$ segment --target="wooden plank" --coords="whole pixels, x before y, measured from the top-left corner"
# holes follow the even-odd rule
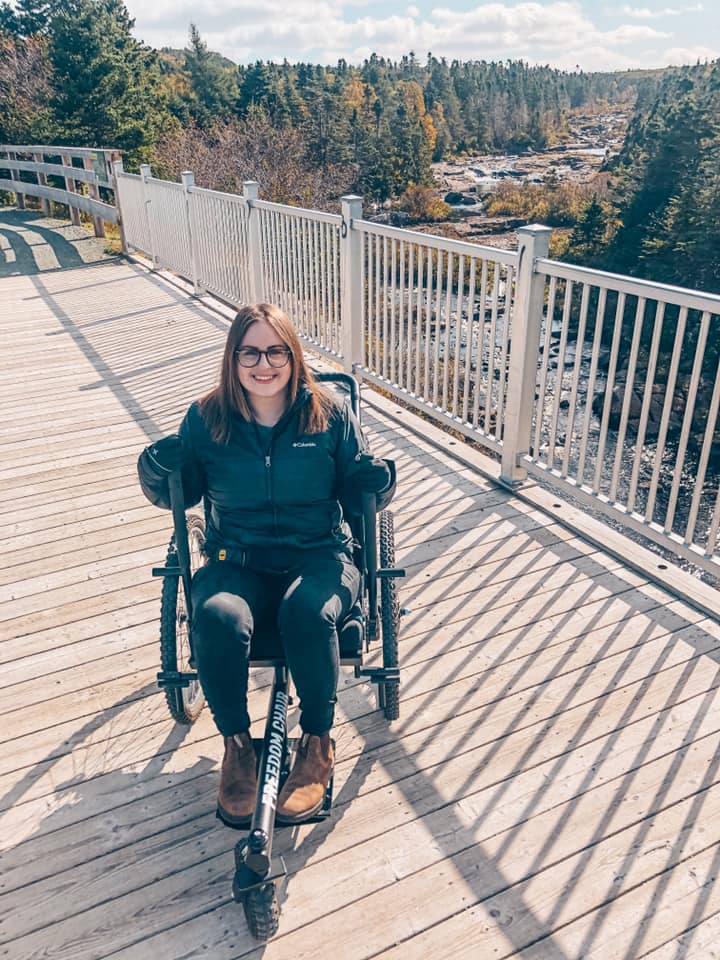
[[[134,501],[134,506],[129,509],[125,509],[109,511],[91,511],[93,515],[84,519],[74,519],[72,527],[72,531],[75,536],[80,537],[100,531],[116,529],[125,524],[140,522],[158,514],[155,508],[141,498]],[[28,532],[8,539],[8,543],[14,548],[35,547],[38,543],[40,538],[36,536],[36,532]],[[67,536],[67,527],[59,526],[42,530],[42,542],[48,542],[66,541]],[[1,540],[0,545],[4,546],[7,541]]]
[[[148,581],[142,589],[134,587],[129,603],[124,603],[128,590],[120,590],[117,595],[108,597],[107,602],[94,612],[85,610],[77,612],[75,616],[60,624],[50,617],[43,623],[34,623],[27,634],[14,634],[0,642],[0,663],[5,671],[9,665],[37,655],[42,655],[49,650],[60,651],[88,638],[96,637],[111,632],[119,634],[136,624],[157,620],[159,606],[160,588],[156,581]]]
[[[644,955],[649,960],[716,960],[720,955],[717,945],[720,939],[720,890],[715,880],[716,872],[697,873],[698,860],[692,864],[693,876],[700,876],[702,885],[702,896],[698,896],[698,889],[692,889],[684,896],[678,898],[676,890],[669,908],[664,909],[671,914],[670,938],[666,943]],[[685,929],[681,929],[683,923],[678,923],[678,915],[681,910],[685,920]],[[680,906],[679,912],[675,907],[676,901]]]
[[[0,642],[7,640],[13,641],[36,634],[41,631],[56,630],[62,633],[62,628],[71,626],[73,630],[78,623],[101,614],[116,612],[124,607],[131,607],[150,598],[159,603],[160,585],[154,581],[147,582],[141,571],[130,569],[94,582],[88,588],[84,597],[66,601],[38,612],[33,612],[21,617],[16,617],[0,625]]]
[[[134,522],[119,524],[86,534],[76,535],[72,525],[68,528],[66,537],[44,543],[37,543],[33,546],[5,552],[3,558],[5,567],[0,572],[0,583],[11,583],[27,569],[38,575],[63,569],[76,561],[101,562],[113,551],[124,548],[130,543],[139,543],[145,538],[153,537],[164,546],[158,551],[158,566],[163,560],[172,529],[169,512],[158,511]]]

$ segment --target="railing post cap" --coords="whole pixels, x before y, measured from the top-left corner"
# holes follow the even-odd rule
[[[531,236],[539,236],[553,233],[552,232],[552,228],[541,224],[530,224],[518,228],[516,233]]]
[[[242,188],[243,186],[243,196],[247,199],[258,199],[259,195],[259,181],[249,180],[247,181],[243,181]]]
[[[356,195],[345,195],[341,197],[341,212],[344,222],[362,218],[363,212],[363,197]]]
[[[181,181],[184,186],[189,186],[194,185],[195,180],[193,171],[181,171]]]

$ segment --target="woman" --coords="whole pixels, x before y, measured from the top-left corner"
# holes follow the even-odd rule
[[[181,467],[187,508],[205,498],[207,564],[194,575],[192,586],[194,648],[199,678],[225,746],[218,800],[218,816],[230,826],[246,826],[255,807],[256,767],[247,706],[248,657],[254,625],[269,616],[275,617],[299,699],[303,736],[291,771],[278,799],[277,818],[291,824],[313,816],[321,807],[335,761],[330,736],[336,699],[339,653],[336,627],[357,600],[361,576],[352,561],[351,536],[341,504],[356,505],[363,491],[377,494],[379,509],[387,505],[394,491],[394,469],[391,462],[375,459],[368,453],[358,422],[346,405],[337,403],[319,387],[306,364],[298,336],[287,316],[276,306],[259,304],[241,309],[229,329],[218,386],[188,410],[178,434],[164,438],[143,450],[138,465],[141,486],[150,502],[169,508],[167,475]]]

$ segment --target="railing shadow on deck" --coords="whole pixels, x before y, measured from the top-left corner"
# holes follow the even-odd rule
[[[596,771],[626,727],[648,719],[642,708],[642,694],[665,668],[678,633],[697,649],[682,669],[625,772],[611,781],[617,799],[626,795],[673,708],[687,699],[683,692],[700,656],[719,661],[716,641],[679,614],[641,602],[643,591],[590,558],[581,573],[570,570],[568,583],[551,586],[542,578],[532,580],[533,558],[526,559],[526,591],[508,601],[507,614],[487,623],[490,612],[503,607],[503,562],[473,583],[472,592],[491,591],[473,608],[467,593],[454,593],[450,582],[439,590],[433,604],[445,604],[442,623],[446,636],[432,651],[432,658],[461,655],[444,673],[443,686],[422,688],[423,670],[405,683],[402,721],[389,730],[364,694],[357,694],[347,722],[361,746],[353,768],[338,794],[334,819],[311,830],[280,833],[276,849],[286,854],[291,868],[290,883],[339,829],[362,793],[374,764],[384,765],[408,805],[440,829],[433,833],[433,845],[441,857],[462,859],[462,875],[473,896],[468,906],[492,901],[498,923],[504,923],[509,950],[517,951],[542,941],[543,957],[565,960],[570,956],[554,938],[547,918],[539,918],[523,895],[522,884],[548,867],[562,826],[587,792],[597,787]],[[598,753],[558,816],[558,822],[519,878],[510,879],[498,863],[526,824],[544,810],[542,802],[551,785],[558,782],[572,748],[565,742],[549,748],[559,716],[590,701],[577,698],[633,613],[642,613],[649,619],[643,635],[611,655],[617,658],[604,686],[589,699],[598,701],[629,683],[632,667],[658,625],[666,642],[653,661],[636,676],[637,693],[608,732],[582,740],[589,733],[593,709],[573,733],[572,745],[597,743]],[[128,326],[119,327],[116,334],[104,327],[102,344],[87,336],[83,324],[76,324],[38,278],[36,289],[111,391],[149,437],[163,430],[155,409],[162,385],[156,374],[197,356],[191,349],[152,364],[132,366],[148,345],[146,337],[128,350]],[[183,926],[196,922],[212,928],[243,927],[227,893],[230,843],[225,854],[210,861],[207,870],[190,870],[189,897],[201,879],[206,891],[195,890],[205,909],[188,908],[188,917],[178,926],[170,921],[156,934],[183,936]],[[514,777],[541,764],[552,764],[545,787],[532,790],[497,851],[483,849],[495,835],[482,834],[485,815],[499,807]],[[462,542],[469,529],[491,536],[494,523],[502,524],[486,510],[477,516],[473,505],[441,523],[434,535]],[[420,661],[410,653],[423,631],[431,637],[441,625],[422,609],[421,589],[401,645],[410,654],[403,661],[406,670],[431,655],[419,646]],[[595,658],[572,669],[568,662],[583,638],[608,624],[602,619],[620,595],[625,615],[614,621]],[[478,789],[477,780],[492,764],[507,736],[537,728],[514,764]],[[627,847],[626,862],[632,861],[652,816],[663,808],[678,774],[680,751],[675,751],[669,775],[662,783]],[[572,883],[587,881],[594,849],[609,829],[609,816],[600,819],[590,840],[580,847]],[[444,765],[477,749],[468,777],[449,793],[441,789]],[[692,816],[697,819],[709,784],[717,779],[717,762],[709,765],[700,784],[687,787]],[[561,635],[582,602],[596,605],[582,622],[568,650],[560,655]],[[419,545],[405,540],[402,522],[398,524],[400,561],[409,568],[423,561]],[[163,285],[162,289],[219,334],[226,325]],[[566,693],[542,712],[544,684],[565,675],[569,677]],[[717,684],[717,671],[705,696],[700,698],[688,731],[690,738],[699,730]],[[492,669],[510,664],[508,680],[479,703],[472,699],[492,680]],[[548,658],[547,672],[523,688],[524,671],[557,644],[559,649]],[[512,655],[542,622],[546,633],[538,649],[521,657]],[[493,636],[502,643],[493,660],[472,673],[474,660]],[[657,873],[657,896],[661,895],[669,868],[683,857],[682,839],[669,852],[664,871]],[[79,729],[69,745],[80,743],[94,727],[125,707],[124,701]],[[456,482],[444,463],[427,456],[429,475],[451,485]],[[79,780],[56,788],[74,791],[81,806],[93,782]],[[507,719],[493,736],[483,740],[483,729],[496,714],[508,709]],[[182,740],[173,730],[157,752],[156,767]],[[111,772],[112,793],[117,796],[138,779]],[[536,602],[530,621],[512,626],[512,613]],[[461,817],[459,804],[469,800],[478,810],[474,824]],[[15,863],[25,862],[28,839],[7,854]],[[466,714],[475,714],[472,731],[459,732],[454,724]],[[553,548],[541,541],[534,561],[553,560]],[[608,594],[593,600],[594,583],[601,574]],[[603,916],[599,911],[585,948],[599,935]],[[29,771],[13,798],[17,803],[35,775]],[[381,820],[363,843],[383,835],[388,825]],[[525,917],[523,936],[516,936],[511,917]],[[205,778],[210,765],[200,760],[194,773]],[[52,814],[42,821],[42,836],[52,831]],[[427,714],[427,724],[412,731],[412,720]],[[431,764],[418,757],[431,746],[435,750]],[[564,602],[570,582],[582,589]],[[532,529],[517,529],[529,537],[527,553],[532,553]],[[633,941],[624,956],[629,960],[640,946]],[[259,956],[259,949],[246,942],[243,952]],[[554,923],[561,905],[558,898],[549,918]],[[404,736],[413,737],[412,752],[403,744]],[[698,890],[698,909],[709,890]],[[194,383],[182,383],[181,393],[194,389]],[[401,494],[396,507],[401,522],[403,499]],[[624,892],[621,886],[607,894],[613,898]],[[517,709],[506,707],[517,696]],[[452,542],[445,543],[452,558]]]
[[[77,248],[78,241],[93,240],[90,234],[71,240],[64,236],[57,228],[49,225],[47,216],[38,212],[9,209],[0,207],[0,236],[5,238],[14,256],[14,260],[7,258],[0,248],[0,278],[23,275],[27,276],[88,265]],[[42,243],[29,242],[33,234],[40,239]],[[38,250],[43,251],[40,259],[35,255]],[[38,259],[46,261],[43,265]]]

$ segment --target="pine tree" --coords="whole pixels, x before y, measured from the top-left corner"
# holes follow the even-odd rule
[[[609,211],[596,194],[592,195],[589,203],[571,233],[568,254],[568,258],[589,266],[596,266],[596,260],[602,254],[608,223]]]
[[[75,0],[72,10],[65,9],[53,19],[49,36],[49,54],[53,69],[51,107],[56,136],[62,143],[116,147],[129,152],[131,162],[149,157],[149,151],[159,132],[168,119],[155,54],[131,36],[132,22],[122,0]]]
[[[624,147],[614,166],[613,192],[621,225],[607,251],[605,263],[615,270],[683,282],[675,271],[678,266],[687,283],[694,284],[692,263],[686,258],[676,264],[677,255],[686,242],[686,223],[705,224],[701,230],[707,242],[714,244],[714,234],[703,212],[696,208],[697,197],[708,180],[708,172],[703,166],[703,160],[718,141],[718,109],[720,105],[720,89],[717,66],[710,69],[703,66],[670,70],[649,102],[644,102],[628,131]]]
[[[233,72],[222,66],[217,55],[209,51],[195,24],[190,23],[189,46],[185,51],[185,70],[189,76],[191,95],[189,105],[190,112],[197,124],[203,128],[218,120],[226,120],[233,114],[238,94],[237,82]]]
[[[67,3],[62,0],[16,0],[14,7],[5,1],[0,6],[0,29],[19,37],[29,37],[48,32],[53,18],[65,7],[72,10],[73,0]]]

